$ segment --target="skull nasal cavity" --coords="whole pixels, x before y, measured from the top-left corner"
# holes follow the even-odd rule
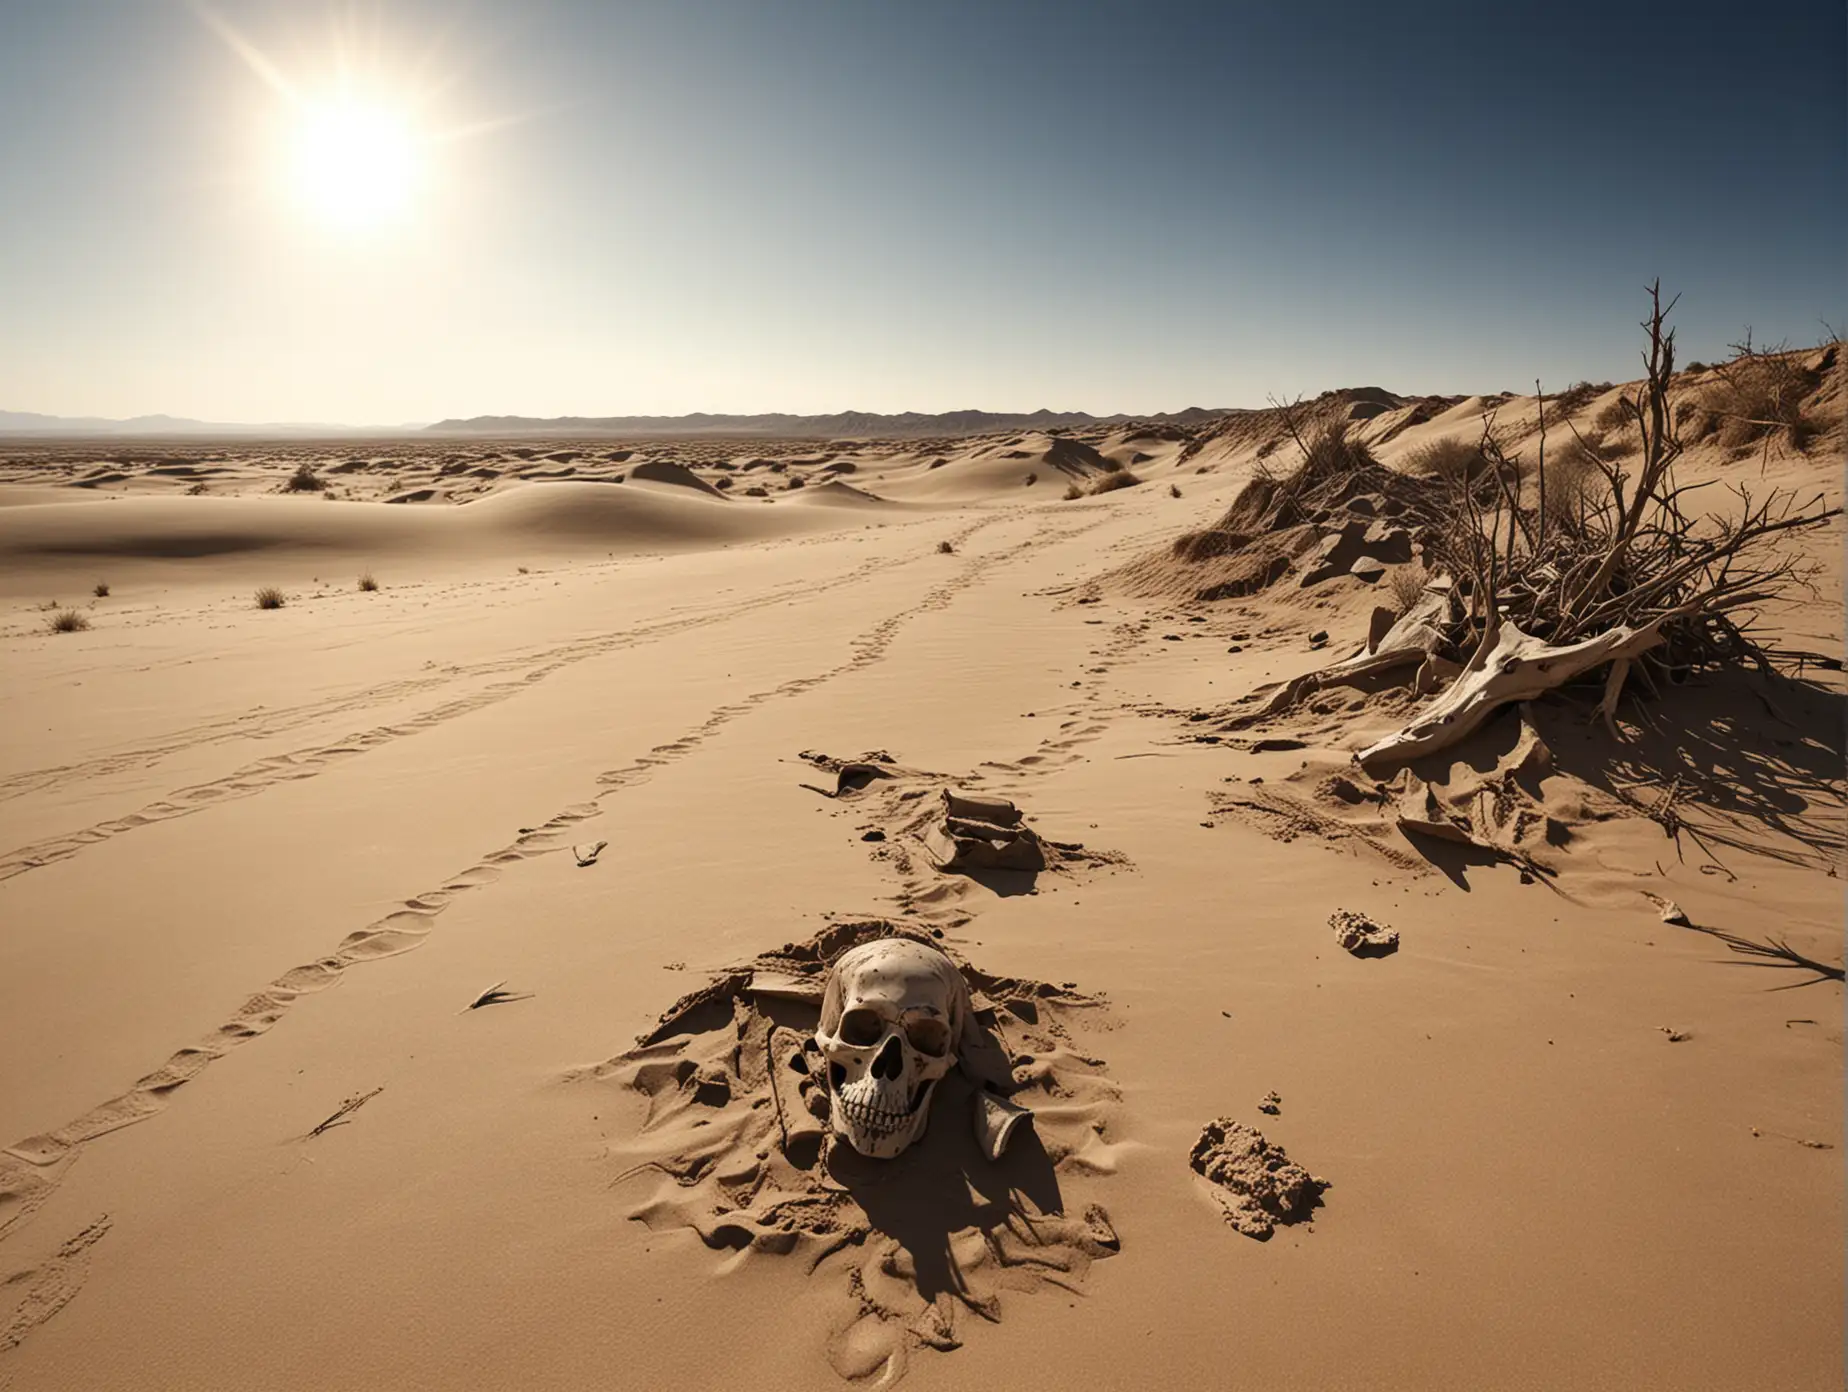
[[[904,1062],[900,1038],[894,1034],[886,1042],[874,1061],[871,1070],[873,1076],[882,1080],[890,1080],[899,1077],[903,1070]]]

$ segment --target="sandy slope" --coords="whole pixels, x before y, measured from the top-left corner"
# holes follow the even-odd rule
[[[909,1348],[908,1387],[1822,1387],[1840,1385],[1842,1284],[1842,988],[1745,960],[1709,936],[1660,923],[1642,888],[1674,897],[1697,923],[1840,961],[1840,884],[1815,845],[1841,843],[1839,738],[1810,781],[1768,785],[1752,838],[1709,874],[1640,818],[1588,827],[1556,894],[1504,865],[1397,861],[1309,830],[1283,840],[1216,808],[1229,779],[1282,781],[1322,749],[1251,752],[1193,741],[1187,716],[1314,665],[1310,630],[1358,639],[1373,595],[1360,583],[1209,606],[1074,601],[1099,575],[1223,510],[1262,442],[1096,439],[1079,450],[1027,435],[900,452],[842,451],[623,482],[507,482],[462,507],[260,496],[279,476],[252,468],[238,497],[97,496],[0,508],[5,737],[0,768],[0,1278],[0,1387],[815,1387],[836,1385],[867,1331],[850,1262],[708,1248],[689,1229],[631,1221],[671,1180],[634,1173],[644,1106],[603,1068],[702,974],[813,933],[832,915],[911,913],[983,968],[1107,995],[1071,1027],[1104,1082],[1045,1104],[1044,1131],[1089,1130],[1083,1164],[1046,1173],[1067,1212],[1103,1207],[1122,1250],[1066,1271],[969,1265],[966,1292],[996,1323],[951,1298],[955,1351]],[[868,752],[1019,800],[1045,834],[1125,859],[1001,889],[906,868],[860,837],[887,804],[818,798],[801,751]],[[1312,1218],[1256,1243],[1227,1226],[1186,1158],[1204,1123],[1222,1114],[1254,1124],[1332,1186]],[[1325,922],[1335,908],[1364,909],[1403,933],[1397,955],[1364,961],[1339,952]],[[46,636],[36,606],[108,574],[89,633]],[[1135,468],[1147,485],[1063,503],[1064,482],[1108,473],[1092,456]],[[1465,403],[1382,444],[1382,454],[1481,420]],[[1764,733],[1725,704],[1702,709],[1718,744]],[[1839,649],[1841,609],[1828,604],[1788,621]],[[345,1098],[380,1088],[345,1124],[305,1138]],[[1793,479],[1840,490],[1821,459],[1778,465]],[[500,981],[530,998],[471,1012],[466,1003]],[[268,582],[292,590],[282,611],[258,612],[247,596]],[[401,469],[377,493],[426,486]],[[569,848],[609,845],[583,869]]]

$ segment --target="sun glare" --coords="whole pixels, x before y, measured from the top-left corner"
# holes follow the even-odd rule
[[[332,224],[353,229],[373,227],[403,215],[413,197],[420,174],[420,141],[408,117],[384,104],[344,96],[330,101],[305,103],[296,114],[289,178],[296,197],[314,214]]]

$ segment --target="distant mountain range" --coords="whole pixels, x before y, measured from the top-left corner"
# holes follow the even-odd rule
[[[310,423],[279,423],[247,424],[210,422],[158,414],[122,419],[59,416],[0,410],[0,435],[97,437],[200,436],[237,436],[271,438],[282,436],[321,437],[331,436],[393,434],[420,428],[416,426],[390,427],[359,427]]]
[[[1084,412],[1012,413],[966,410],[938,413],[909,412],[890,414],[850,411],[818,415],[771,413],[748,415],[699,413],[677,416],[568,417],[485,416],[444,420],[431,425],[355,426],[308,423],[223,423],[156,414],[120,419],[58,416],[0,410],[0,436],[99,437],[197,436],[274,438],[287,437],[388,436],[411,432],[479,436],[536,435],[731,435],[758,438],[871,438],[957,436],[1012,430],[1085,427],[1132,422],[1194,426],[1225,416],[1228,411],[1190,408],[1174,413],[1094,415]]]
[[[1172,413],[1096,416],[1083,412],[1002,413],[976,410],[929,413],[908,412],[891,414],[851,411],[819,415],[772,413],[741,415],[699,413],[677,416],[565,417],[484,416],[440,421],[425,428],[427,433],[481,435],[736,435],[753,437],[848,438],[966,435],[1006,430],[1083,427],[1135,421],[1189,426],[1220,418],[1227,411],[1191,408]]]

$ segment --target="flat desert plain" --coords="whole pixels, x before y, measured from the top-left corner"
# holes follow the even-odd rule
[[[1408,773],[1355,761],[1462,679],[1442,659],[1355,684],[1291,681],[1363,655],[1430,596],[1457,603],[1416,519],[1491,417],[1512,453],[1532,458],[1543,414],[1534,397],[1406,398],[1362,389],[1311,402],[1378,470],[1280,514],[1253,504],[1305,457],[1277,410],[1209,423],[863,441],[426,436],[337,442],[12,441],[0,461],[0,1388],[227,1388],[1060,1388],[1839,1388],[1843,1363],[1841,519],[1779,541],[1806,579],[1754,604],[1763,643],[1802,657],[1630,679],[1605,726],[1602,678],[1498,709],[1474,734]],[[855,1156],[814,1115],[816,994],[835,954],[898,933],[950,955],[1033,1120],[995,1161],[978,1149],[966,1077],[944,1079],[924,1139],[891,1161]],[[1740,507],[1731,485],[1842,504],[1842,369],[1832,349],[1805,360],[1804,430],[1732,432],[1690,414],[1679,472],[1693,515]],[[1550,459],[1578,432],[1613,460],[1627,449],[1619,383],[1546,403]],[[1026,844],[1038,869],[945,856],[946,790],[998,812],[989,848]]]

